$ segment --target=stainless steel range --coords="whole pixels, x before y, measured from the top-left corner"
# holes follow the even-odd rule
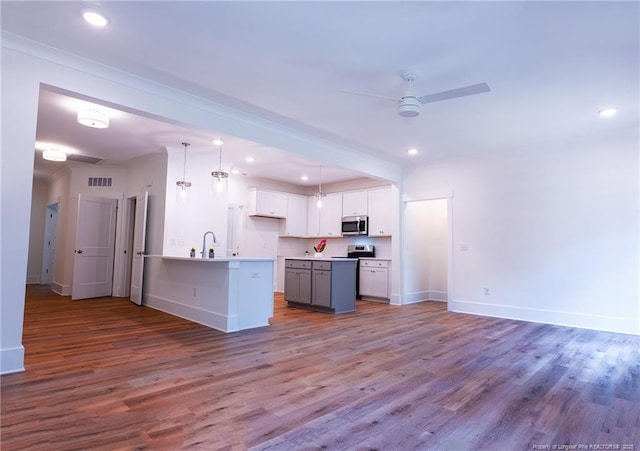
[[[347,245],[347,258],[375,258],[375,246],[370,244],[366,244],[362,245]],[[356,299],[360,299],[359,280],[359,260],[356,267]]]

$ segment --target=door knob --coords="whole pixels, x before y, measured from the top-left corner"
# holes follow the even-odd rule
[[[83,250],[82,249],[75,251],[79,254],[82,254],[83,252]]]

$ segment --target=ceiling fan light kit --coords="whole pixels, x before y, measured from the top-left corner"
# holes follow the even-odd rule
[[[420,111],[421,102],[417,98],[413,97],[404,97],[400,100],[398,110],[398,114],[403,117],[414,117],[419,115]]]
[[[413,89],[413,83],[417,78],[417,71],[406,71],[401,73],[401,77],[407,82],[408,86],[403,95],[399,98],[390,97],[376,94],[357,91],[343,90],[346,93],[366,96],[396,101],[398,104],[398,115],[402,117],[414,117],[420,115],[420,108],[423,104],[430,103],[492,91],[486,82],[462,87],[421,96],[416,95]]]

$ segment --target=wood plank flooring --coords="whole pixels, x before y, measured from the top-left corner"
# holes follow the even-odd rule
[[[480,450],[585,449],[577,446],[614,445],[621,449],[640,450],[640,337],[451,313],[444,303],[430,302],[401,307],[359,301],[357,313],[337,316],[287,308],[281,296],[276,295],[276,313],[269,327],[226,334],[117,298],[74,301],[51,293],[46,287],[28,286],[24,333],[26,372],[1,376],[1,450],[244,450],[353,450]]]

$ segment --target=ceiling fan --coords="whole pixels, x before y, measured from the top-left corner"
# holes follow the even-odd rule
[[[342,90],[342,92],[359,95],[381,98],[398,102],[398,115],[405,117],[414,117],[419,115],[420,111],[420,107],[424,104],[461,97],[483,93],[492,91],[487,83],[481,83],[444,91],[434,93],[421,96],[417,96],[413,89],[413,83],[417,77],[416,71],[405,71],[400,75],[408,84],[407,90],[400,98],[349,90]]]

